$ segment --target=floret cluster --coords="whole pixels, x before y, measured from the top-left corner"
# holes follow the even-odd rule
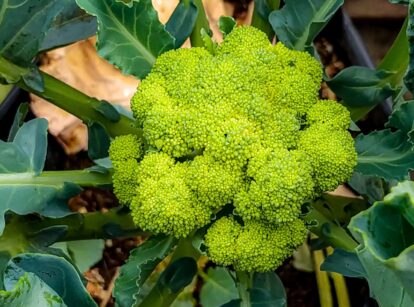
[[[135,223],[147,231],[185,237],[198,228],[211,224],[204,237],[209,257],[218,264],[229,265],[243,271],[269,271],[280,265],[305,238],[306,228],[300,217],[302,204],[323,192],[332,190],[351,176],[356,160],[353,140],[347,129],[350,124],[349,112],[335,101],[319,100],[318,96],[322,75],[320,64],[307,53],[289,50],[282,43],[270,44],[265,33],[248,26],[234,29],[216,49],[214,55],[203,48],[180,49],[167,52],[158,58],[151,72],[142,82],[131,103],[134,116],[144,132],[144,142],[132,135],[115,138],[111,146],[110,155],[115,171],[113,180],[115,193],[122,203],[130,206]],[[226,206],[234,206],[232,213],[219,218],[221,209]]]

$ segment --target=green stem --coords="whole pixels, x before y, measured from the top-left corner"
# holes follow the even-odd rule
[[[98,111],[99,106],[107,102],[104,102],[88,96],[59,80],[46,73],[41,72],[44,84],[44,91],[41,92],[29,87],[22,79],[16,84],[23,89],[39,96],[68,112],[81,119],[84,123],[88,124],[92,122],[98,122],[104,127],[110,136],[114,137],[119,135],[134,134],[141,136],[142,132],[138,128],[134,127],[134,121],[126,116],[121,115],[119,121],[112,121],[106,117],[102,113]]]
[[[270,41],[273,41],[275,34],[271,25],[268,20],[268,15],[273,11],[279,9],[280,5],[280,0],[255,0],[255,3],[252,18],[251,25],[261,30],[266,33]],[[267,16],[262,16],[259,11],[258,6],[259,6],[259,2],[263,3],[264,2],[268,8],[269,12],[268,12]],[[263,5],[265,4],[260,4]]]
[[[331,221],[316,209],[313,206],[308,213],[302,218],[310,224],[310,231],[318,236],[335,248],[341,248],[347,251],[354,251],[358,244],[344,229]]]
[[[135,226],[131,214],[122,209],[112,209],[105,213],[99,212],[94,212],[83,214],[74,214],[59,218],[42,218],[41,220],[25,221],[26,229],[30,229],[30,236],[44,229],[55,226],[66,226],[67,228],[66,232],[62,237],[58,239],[59,242],[68,241],[94,239],[107,239],[143,235],[147,234],[145,232]]]
[[[240,307],[251,307],[250,292],[251,287],[252,289],[252,281],[253,273],[238,271],[236,271],[237,283],[239,294],[241,301]]]
[[[34,176],[30,173],[0,174],[0,184],[13,185],[15,184],[20,185],[34,185],[55,186],[63,184],[66,182],[71,182],[84,187],[88,186],[93,187],[112,185],[112,176],[111,172],[103,173],[97,172],[93,172],[86,170],[70,170],[68,171],[44,171],[38,176]]]
[[[203,29],[208,33],[211,35],[211,31],[209,25],[208,19],[207,19],[202,0],[194,0],[194,3],[197,8],[198,13],[195,25],[192,32],[190,36],[190,39],[192,47],[204,47],[204,42],[201,35],[201,30]]]

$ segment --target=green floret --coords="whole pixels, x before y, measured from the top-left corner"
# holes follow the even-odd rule
[[[229,203],[233,200],[234,196],[240,189],[243,185],[243,174],[241,170],[231,168],[216,161],[210,157],[205,155],[196,157],[190,164],[188,178],[188,185],[195,193],[198,202],[213,209],[218,209]]]
[[[143,154],[142,142],[137,136],[133,135],[122,135],[124,136],[119,136],[114,139],[111,143],[109,151],[109,156],[112,161],[125,161],[131,159],[139,159]]]
[[[307,231],[303,221],[297,219],[290,223],[275,227],[271,225],[256,221],[247,221],[243,226],[230,217],[223,217],[212,225],[208,230],[205,237],[205,243],[209,257],[214,262],[221,265],[232,265],[236,270],[252,272],[261,272],[272,271],[282,264],[285,259],[292,255],[293,251],[306,239]]]
[[[335,101],[331,100],[320,100],[308,110],[306,117],[307,123],[308,125],[319,124],[325,124],[342,129],[348,129],[350,125],[350,114],[348,110],[342,105]]]
[[[118,199],[121,204],[125,205],[129,205],[136,194],[136,190],[138,186],[138,175],[139,173],[137,160],[133,159],[121,161],[112,161],[114,169],[113,180],[113,184],[114,192]]]
[[[314,179],[316,186],[318,192],[331,191],[335,189],[340,184],[350,179],[357,162],[357,155],[354,146],[354,141],[351,135],[345,130],[340,129],[324,124],[315,124],[301,132],[298,148],[307,154],[312,166],[314,174]]]
[[[140,180],[138,188],[136,190],[136,196],[132,199],[131,207],[133,219],[136,224],[144,230],[162,234],[173,235],[178,238],[187,236],[190,232],[207,224],[210,220],[212,213],[211,209],[201,204],[197,201],[196,196],[186,184],[187,180],[188,167],[188,163],[179,163],[171,165],[165,154],[150,154],[148,162],[145,157],[139,166],[140,175],[139,173]],[[157,164],[157,160],[161,162]]]
[[[247,176],[251,178],[251,182],[247,190],[241,190],[234,199],[235,212],[245,220],[257,219],[272,223],[280,223],[291,222],[298,218],[301,206],[305,201],[312,198],[314,192],[314,186],[310,166],[304,156],[297,152],[281,148],[277,149],[262,149],[257,151],[249,163],[247,170]]]

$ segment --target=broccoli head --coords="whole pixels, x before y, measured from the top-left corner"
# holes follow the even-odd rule
[[[300,217],[302,204],[319,196],[322,192],[331,190],[350,177],[357,160],[352,137],[347,130],[350,123],[349,112],[337,102],[319,99],[319,90],[322,79],[321,64],[307,53],[290,50],[280,43],[273,46],[262,31],[249,26],[235,28],[212,53],[203,48],[178,49],[166,52],[158,58],[151,72],[141,83],[131,102],[131,107],[138,126],[143,129],[143,142],[132,136],[120,136],[111,143],[110,154],[114,167],[114,191],[122,203],[130,206],[135,223],[144,230],[183,238],[205,225],[208,229],[205,239],[208,254],[213,261],[247,271],[267,271],[279,266],[306,237],[306,228]]]

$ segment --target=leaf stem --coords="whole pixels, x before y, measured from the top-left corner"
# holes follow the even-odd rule
[[[354,251],[358,244],[343,228],[336,224],[331,221],[321,213],[315,208],[311,207],[309,212],[305,215],[304,215],[303,219],[311,225],[309,228],[311,232],[315,234],[324,240],[332,246],[336,248],[341,248],[347,251]]]
[[[202,1],[203,0],[194,0],[194,3],[197,8],[197,15],[196,22],[194,26],[193,30],[190,36],[190,39],[192,47],[204,47],[204,42],[202,38],[201,31],[203,29],[210,35],[211,35],[211,31],[209,25],[209,24],[204,8]]]
[[[238,292],[239,290],[239,295],[241,300],[240,307],[251,307],[250,292],[251,287],[252,289],[252,283],[253,273],[241,271],[236,271],[237,284]]]
[[[36,185],[55,186],[64,184],[66,182],[70,182],[85,187],[87,186],[92,187],[106,186],[112,184],[112,176],[111,172],[102,173],[86,170],[70,170],[66,171],[44,171],[38,176],[34,176],[30,173],[0,174],[0,184],[13,185]]]

